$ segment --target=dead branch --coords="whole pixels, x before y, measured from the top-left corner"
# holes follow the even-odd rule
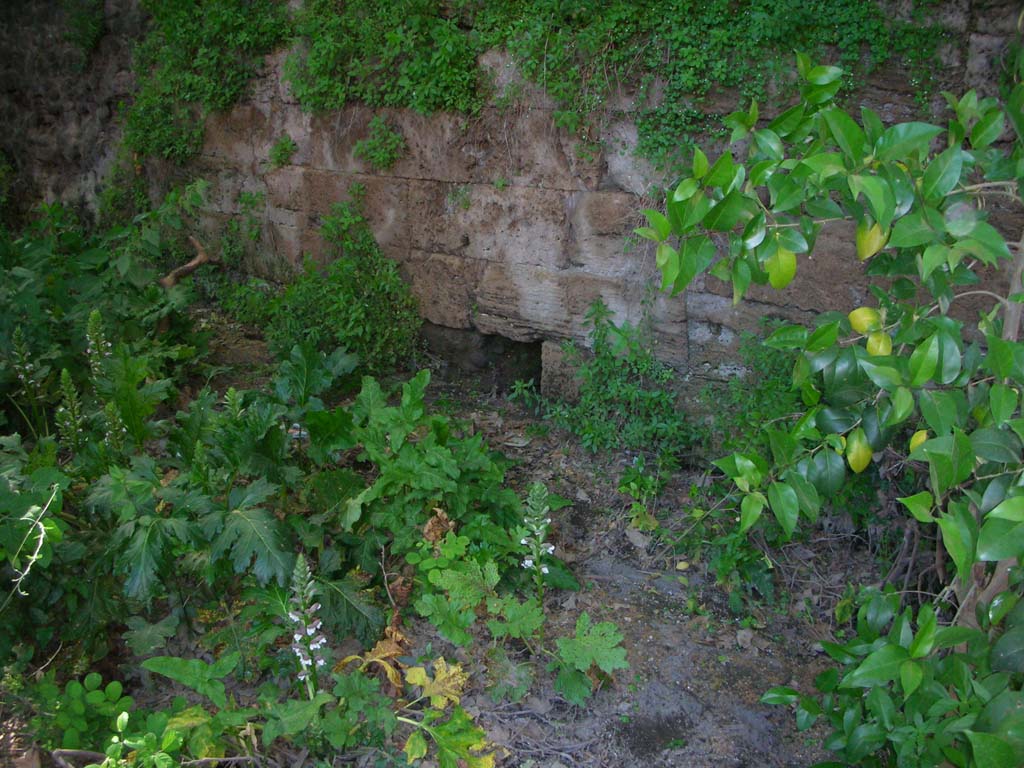
[[[193,236],[189,236],[189,241],[197,251],[197,255],[188,262],[175,268],[165,276],[159,280],[159,284],[165,289],[169,290],[178,284],[181,279],[191,274],[205,264],[220,264],[220,260],[210,256],[200,242]]]

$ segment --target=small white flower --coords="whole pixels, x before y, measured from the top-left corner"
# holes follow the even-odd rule
[[[534,562],[532,558],[527,558],[523,560],[522,567],[528,569],[533,568]]]
[[[552,544],[546,544],[545,549],[546,553],[550,555],[554,553],[555,549],[554,545]]]
[[[524,537],[525,538],[522,538],[520,543],[525,546],[526,545],[528,544],[528,539]]]
[[[316,667],[320,667],[324,666],[326,662],[323,658],[317,658],[316,663]]]
[[[300,633],[296,633],[294,634],[293,635],[293,641],[296,643],[300,642],[304,636]]]
[[[288,611],[288,617],[295,623],[301,623],[302,619],[300,615],[293,611]]]
[[[544,574],[548,574],[549,570],[547,566],[542,566],[541,569],[541,573]]]

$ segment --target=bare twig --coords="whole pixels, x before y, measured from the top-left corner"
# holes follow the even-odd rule
[[[220,264],[220,260],[210,256],[200,242],[193,236],[189,236],[189,241],[197,251],[197,255],[187,263],[177,267],[165,276],[159,280],[159,284],[166,289],[173,288],[183,278],[193,273],[200,267],[206,264]]]

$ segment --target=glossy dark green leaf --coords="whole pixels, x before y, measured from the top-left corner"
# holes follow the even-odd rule
[[[983,149],[997,140],[1002,134],[1005,127],[1005,119],[1001,109],[995,108],[985,113],[972,129],[970,137],[972,148],[977,149]]]
[[[1003,738],[994,734],[976,732],[968,730],[966,734],[971,744],[973,760],[972,765],[978,768],[1010,768],[1019,764],[1018,755],[1012,746]]]
[[[1017,523],[1007,520],[995,518],[990,514],[985,519],[978,537],[977,555],[979,560],[990,562],[994,562],[1008,558],[1015,558],[1024,554],[1024,523]]]
[[[954,189],[960,178],[963,165],[963,152],[958,145],[949,148],[934,158],[926,169],[922,181],[921,193],[927,202],[935,203]]]
[[[758,247],[765,239],[767,231],[766,224],[766,217],[764,211],[759,211],[756,215],[752,217],[745,227],[742,235],[743,245],[747,250],[752,250]]]
[[[745,220],[751,216],[750,207],[750,202],[740,190],[732,190],[724,198],[713,205],[704,218],[703,223],[706,228],[713,231],[729,231],[738,223]]]
[[[876,222],[880,225],[883,230],[888,229],[895,215],[896,200],[891,188],[885,180],[877,176],[853,175],[848,178],[848,185],[851,193],[855,199],[859,198],[862,194],[867,198],[869,206]]]
[[[910,657],[905,649],[897,645],[887,644],[869,655],[850,673],[843,679],[842,686],[868,688],[885,685],[895,680],[899,674],[900,667]]]
[[[783,159],[784,155],[784,150],[782,142],[779,136],[774,130],[767,129],[754,130],[753,137],[756,145],[763,155],[770,159],[778,161]]]
[[[935,373],[938,367],[940,347],[939,339],[937,334],[932,334],[923,342],[916,347],[909,360],[910,387],[918,387],[930,380]]]
[[[815,454],[808,468],[808,479],[822,496],[831,497],[841,489],[845,481],[846,475],[846,463],[840,455],[831,449],[824,449]]]
[[[914,211],[896,221],[888,243],[889,247],[898,248],[909,248],[928,244],[937,241],[937,236],[922,211]]]
[[[991,388],[989,395],[989,407],[994,422],[998,427],[1013,417],[1017,409],[1018,401],[1018,394],[1015,389],[1000,383],[996,383]]]
[[[937,521],[942,533],[942,543],[956,567],[956,571],[962,578],[966,578],[975,560],[976,543],[978,538],[977,525],[976,521],[966,504],[949,503],[947,512],[940,516]]]
[[[793,535],[799,515],[799,502],[796,492],[788,483],[774,482],[768,488],[768,500],[773,513],[785,533],[787,541]]]
[[[708,171],[703,180],[706,186],[713,187],[723,187],[731,183],[734,177],[736,166],[730,152],[725,152],[718,158]],[[695,172],[694,175],[700,179],[701,175]]]
[[[658,211],[651,209],[645,209],[642,211],[657,234],[658,240],[662,241],[667,240],[671,233],[671,226],[665,215]]]
[[[927,154],[931,140],[943,132],[940,127],[920,122],[910,122],[892,126],[885,131],[875,144],[874,153],[878,159],[885,161],[906,159],[909,155],[916,154],[923,156]]]
[[[831,348],[835,345],[838,338],[840,324],[838,320],[825,324],[815,330],[807,340],[806,351],[810,353],[820,352]]]
[[[845,156],[852,160],[854,164],[859,164],[863,158],[866,144],[866,138],[863,130],[850,116],[840,109],[830,109],[822,113],[831,133]]]
[[[970,434],[970,441],[973,449],[977,456],[984,460],[1002,463],[1021,463],[1021,442],[1015,434],[993,427],[979,428]]]
[[[992,646],[991,657],[992,668],[997,671],[1002,671],[1020,674],[1024,672],[1024,625],[1018,625],[1003,633]]]
[[[779,246],[795,253],[806,253],[809,249],[809,245],[807,240],[800,230],[792,227],[775,229],[775,233]]]
[[[774,131],[781,137],[787,137],[796,130],[800,126],[804,119],[806,108],[803,104],[798,104],[781,113],[768,124],[768,128]]]

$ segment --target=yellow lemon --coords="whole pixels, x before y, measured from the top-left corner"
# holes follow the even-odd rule
[[[863,261],[877,254],[887,243],[889,236],[888,230],[883,230],[877,222],[867,228],[865,221],[858,225],[856,233],[856,248],[858,259]]]
[[[881,326],[881,317],[877,309],[867,307],[860,307],[850,312],[848,316],[851,325],[854,331],[861,334],[865,334],[869,332],[879,330]]]
[[[929,438],[929,430],[917,430],[912,436],[909,443],[909,452],[912,453]]]
[[[892,341],[890,336],[885,331],[875,331],[870,334],[867,341],[867,350],[869,355],[876,356],[888,356],[892,350]]]
[[[865,434],[863,428],[857,428],[850,433],[847,437],[845,452],[847,461],[852,471],[859,474],[870,464],[872,457],[872,451]]]

